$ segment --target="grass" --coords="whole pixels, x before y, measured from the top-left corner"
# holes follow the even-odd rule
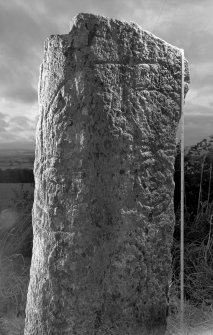
[[[22,332],[19,331],[21,326],[24,322],[27,291],[29,280],[30,260],[25,260],[21,254],[9,253],[9,249],[7,247],[5,255],[1,249],[0,258],[0,335],[2,331],[4,335],[5,334],[23,334],[23,326],[22,328]]]
[[[194,243],[185,246],[185,275],[184,280],[185,288],[184,286],[185,296],[189,297],[187,300],[185,297],[184,308],[185,308],[184,315],[184,329],[180,330],[180,282],[178,274],[174,275],[170,290],[170,315],[168,319],[168,335],[213,335],[213,268],[211,262],[207,263],[205,258],[206,254],[206,245],[203,243],[198,244]],[[212,250],[208,250],[210,255],[212,251]],[[173,268],[174,270],[174,263]]]
[[[184,256],[184,284],[185,302],[184,325],[184,329],[180,330],[180,280],[179,276],[180,270],[180,241],[174,239],[173,244],[173,280],[170,291],[171,297],[171,313],[168,319],[168,335],[213,335],[213,241],[212,237],[213,223],[213,205],[211,188],[212,184],[212,160],[209,164],[209,177],[208,184],[207,199],[204,201],[203,191],[205,191],[203,185],[204,165],[206,157],[204,156],[201,163],[201,170],[197,208],[195,210],[197,215],[190,215],[194,213],[188,213],[186,203],[185,206],[185,233]],[[180,229],[180,220],[179,213],[176,213],[176,228]]]
[[[11,315],[13,316],[7,316],[0,318],[0,324],[1,328],[0,330],[2,335],[23,335],[24,329],[24,318],[17,317],[16,315]]]
[[[6,210],[1,211],[4,215],[1,216],[0,242],[0,335],[23,335],[25,312],[27,292],[29,281],[30,259],[23,256],[25,250],[30,247],[28,245],[32,234],[31,215],[32,198],[30,202],[30,196],[22,187],[17,193],[17,187],[14,194],[13,205]]]
[[[3,209],[8,207],[9,206],[14,206],[14,203],[16,203],[18,198],[17,197],[16,195],[17,193],[20,198],[20,200],[23,199],[23,192],[28,193],[29,196],[31,196],[34,188],[33,184],[29,183],[22,183],[24,184],[16,183],[0,183],[0,208]]]
[[[177,298],[176,305],[177,310],[175,314],[169,316],[168,320],[168,324],[167,331],[168,335],[196,335],[194,334],[201,335],[213,335],[213,311],[212,306],[208,307],[204,304],[200,306],[196,306],[190,301],[185,301],[184,320],[184,328],[180,331],[180,311],[178,307],[180,303]]]

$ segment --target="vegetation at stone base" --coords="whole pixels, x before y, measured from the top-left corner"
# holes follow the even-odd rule
[[[184,325],[183,329],[180,329],[180,303],[178,299],[174,295],[172,300],[175,300],[176,308],[176,313],[169,316],[167,320],[167,331],[165,335],[213,335],[213,310],[212,306],[207,306],[204,304],[200,306],[196,306],[190,301],[185,301],[184,308]]]

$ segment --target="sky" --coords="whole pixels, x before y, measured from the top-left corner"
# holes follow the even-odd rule
[[[191,80],[190,89],[187,95],[184,108],[185,122],[185,146],[192,145],[213,134],[213,0],[77,0],[0,0],[0,149],[7,149],[26,148],[35,150],[35,131],[39,113],[37,92],[39,76],[39,68],[43,58],[44,42],[49,35],[56,34],[65,34],[69,33],[71,20],[80,12],[97,14],[130,22],[135,22],[140,25],[142,29],[147,30],[171,44],[184,49],[185,55],[189,63]]]

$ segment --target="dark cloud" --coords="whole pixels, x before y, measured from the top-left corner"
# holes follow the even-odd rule
[[[30,2],[25,0],[18,1],[14,0],[10,0],[10,7],[6,1],[0,1],[0,24],[1,38],[0,42],[2,46],[1,52],[10,54],[10,51],[14,53],[13,57],[21,61],[28,59],[28,57],[32,57],[32,50],[36,48],[38,53],[42,52],[44,39],[53,32],[57,25],[55,18],[48,14],[48,11],[40,12],[38,4],[40,2],[42,6],[42,1]]]
[[[1,44],[2,52],[7,54],[14,51],[14,58],[21,61],[29,57],[30,51],[27,47],[34,43],[35,44],[39,44],[40,42],[41,29],[40,28],[33,19],[33,18],[28,15],[28,13],[18,6],[14,6],[9,8],[0,3],[0,22],[1,40]]]
[[[30,133],[34,135],[35,133],[35,124],[34,120],[32,120],[25,116],[18,116],[10,118],[9,125],[10,123],[10,130],[9,128],[10,133],[22,132],[24,135],[27,131],[28,135]]]
[[[212,91],[213,93],[213,73],[205,74],[207,73],[201,74],[203,73],[194,73],[192,70],[191,72],[191,84],[193,84],[193,88],[195,89],[199,89],[207,91]]]
[[[184,107],[184,112],[186,117],[193,117],[193,115],[200,115],[202,117],[203,115],[207,116],[211,116],[213,120],[213,108],[204,106],[197,105],[192,103],[186,103],[186,105]]]
[[[25,116],[17,116],[15,117],[10,118],[10,123],[13,124],[14,124],[23,128],[27,126],[28,128],[32,122],[30,119]]]
[[[8,122],[4,121],[6,120],[1,119],[0,121],[0,125],[3,127],[7,127],[8,126]]]
[[[11,134],[16,134],[17,136],[17,134],[22,132],[23,135],[23,130],[25,130],[24,127],[20,126],[13,126],[15,127],[10,127],[10,131],[9,129],[10,134],[13,133]]]
[[[186,115],[185,118],[185,144],[188,145],[196,144],[199,141],[211,135],[213,135],[213,119],[212,115],[204,115],[200,114],[202,115]]]
[[[14,100],[21,101],[25,103],[32,103],[36,101],[37,101],[37,91],[30,85],[26,88],[22,86],[20,87],[14,87],[12,91],[11,92],[7,92],[7,96]]]
[[[199,63],[206,62],[210,62],[212,61],[213,45],[213,32],[202,31],[198,31],[196,32],[185,32],[185,37],[183,41],[183,46],[185,50],[186,57],[188,57],[189,61],[193,63],[196,63],[199,67]]]
[[[12,66],[12,65],[9,61],[6,66],[0,66],[0,76],[1,80],[0,85],[0,95],[8,100],[17,101],[25,103],[34,103],[37,99],[37,93],[36,89],[32,85],[32,77],[29,73],[26,68],[24,68],[20,65],[16,64],[16,66]]]
[[[0,113],[0,136],[1,148],[5,140],[11,140],[9,141],[16,140],[20,140],[27,137],[29,141],[34,141],[35,133],[35,124],[34,120],[32,120],[25,116],[17,116],[8,118],[7,116],[8,121],[5,121],[4,119],[6,115],[7,114]],[[1,118],[2,114],[4,118]]]
[[[4,132],[8,130],[6,129],[9,125],[8,122],[4,121],[6,120],[0,119],[0,132]]]
[[[0,112],[0,119],[5,119],[3,118],[7,117],[7,114],[3,113]]]

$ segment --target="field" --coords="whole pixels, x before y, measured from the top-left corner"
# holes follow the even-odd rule
[[[13,206],[13,197],[17,197],[16,196],[13,190],[14,190],[19,193],[22,192],[22,186],[23,184],[23,190],[26,191],[32,191],[33,193],[33,184],[28,183],[20,184],[22,183],[0,183],[0,210]]]

